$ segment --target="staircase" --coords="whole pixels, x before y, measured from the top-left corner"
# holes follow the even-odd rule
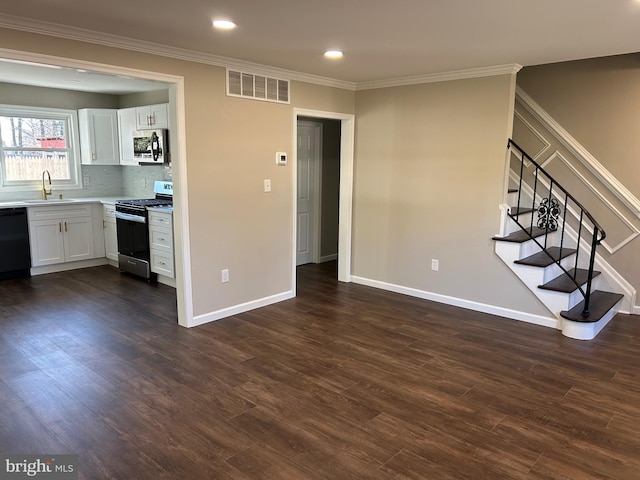
[[[578,202],[539,165],[514,142],[509,139],[508,148],[514,187],[508,189],[508,205],[503,206],[503,220],[500,235],[493,237],[496,253],[544,304],[557,321],[557,325],[565,336],[583,340],[593,339],[615,315],[625,295],[610,291],[611,283],[604,279],[602,273],[594,269],[597,247],[606,235],[604,231],[587,210]]]

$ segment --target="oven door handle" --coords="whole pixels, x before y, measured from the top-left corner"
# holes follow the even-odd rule
[[[124,213],[122,212],[116,211],[115,214],[115,218],[127,221],[131,221],[133,222],[145,224],[147,219],[143,216],[136,215]]]

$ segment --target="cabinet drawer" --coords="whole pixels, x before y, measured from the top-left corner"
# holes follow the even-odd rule
[[[66,206],[60,206],[28,207],[28,215],[29,221],[53,219],[92,216],[92,211],[91,204],[78,204],[80,205]]]
[[[149,225],[155,225],[167,227],[172,228],[172,214],[170,213],[154,211],[155,210],[149,210]]]
[[[115,205],[113,204],[103,204],[103,219],[110,219],[115,220]]]
[[[161,227],[154,225],[152,225],[149,230],[149,235],[150,249],[155,249],[162,252],[171,253],[173,252],[173,243],[172,232],[171,228]]]
[[[172,254],[168,254],[163,252],[159,252],[155,250],[150,250],[151,263],[151,271],[174,279],[174,259]]]

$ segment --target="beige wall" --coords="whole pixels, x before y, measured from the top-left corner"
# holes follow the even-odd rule
[[[535,297],[519,282],[495,254],[491,237],[499,231],[499,206],[503,196],[505,145],[511,129],[512,102],[515,79],[510,75],[357,92],[356,98],[356,153],[355,170],[353,275],[429,292],[541,315],[547,314]],[[439,272],[431,271],[431,259],[439,259]]]
[[[321,183],[322,189],[321,212],[321,223],[320,256],[323,257],[337,255],[338,251],[339,203],[340,171],[340,150],[341,122],[336,120],[323,120],[322,162]]]
[[[194,316],[205,315],[291,290],[293,249],[293,169],[274,165],[275,151],[293,152],[294,108],[356,114],[356,137],[352,274],[363,277],[544,316],[545,311],[532,294],[519,283],[493,252],[491,237],[497,232],[503,183],[506,138],[510,135],[514,81],[511,75],[357,92],[294,81],[291,85],[291,106],[229,97],[224,94],[224,68],[0,28],[0,45],[7,48],[170,74],[184,77],[186,142],[186,158],[173,158],[186,169],[190,258]],[[230,283],[220,284],[220,269],[230,268]],[[440,273],[430,271],[431,258],[440,259]],[[272,193],[263,193],[263,179],[272,179]]]
[[[167,88],[160,90],[156,90],[152,91],[127,94],[119,96],[119,101],[118,108],[124,108],[158,104],[169,103],[169,96]]]
[[[531,67],[524,68],[518,75],[517,84],[601,163],[614,177],[636,197],[640,199],[640,123],[638,114],[640,110],[640,53]],[[551,146],[543,158],[558,150],[575,170],[570,171],[560,162],[553,162],[545,167],[564,186],[592,213],[608,234],[606,242],[612,247],[623,246],[610,255],[602,246],[598,251],[636,290],[640,290],[640,239],[636,238],[626,243],[640,226],[640,222],[634,212],[609,191],[606,186],[572,155],[561,143],[551,137],[535,119],[527,117],[527,111],[522,110],[527,122],[544,135]],[[590,183],[590,188],[577,181],[574,171],[578,173]],[[607,199],[607,204],[594,194],[593,188]],[[528,131],[522,128],[523,136]],[[530,138],[529,144],[536,141]]]
[[[640,142],[638,114],[640,107],[640,54],[625,55],[529,67],[524,68],[518,75],[517,84],[529,95],[593,155],[636,196],[640,199]]]
[[[4,29],[0,29],[0,44],[4,48],[138,69],[184,77],[185,94],[186,158],[174,159],[174,176],[177,168],[176,162],[185,162],[188,188],[190,243],[194,316],[204,315],[291,290],[293,221],[292,168],[275,166],[275,151],[284,151],[293,154],[293,108],[301,108],[344,113],[354,113],[354,94],[350,91],[296,82],[291,83],[291,106],[225,96],[224,68],[189,62],[119,49]],[[220,271],[224,267],[230,269],[230,283],[220,284]],[[266,177],[272,180],[272,193],[263,193],[263,181]]]
[[[113,95],[98,94],[85,92],[80,92],[61,89],[43,88],[25,85],[21,85],[5,83],[0,83],[0,104],[4,104],[30,106],[36,106],[50,108],[73,109],[88,108],[118,108],[118,97]]]

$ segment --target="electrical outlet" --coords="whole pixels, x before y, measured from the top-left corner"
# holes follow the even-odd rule
[[[271,192],[271,183],[270,179],[264,179],[264,192]]]
[[[91,181],[90,176],[86,175],[87,176],[83,176],[83,185],[86,187],[91,185]]]
[[[228,283],[229,281],[229,269],[225,269],[221,270],[221,283]]]
[[[431,269],[434,271],[438,271],[439,269],[439,260],[435,259],[432,259],[431,264]]]

